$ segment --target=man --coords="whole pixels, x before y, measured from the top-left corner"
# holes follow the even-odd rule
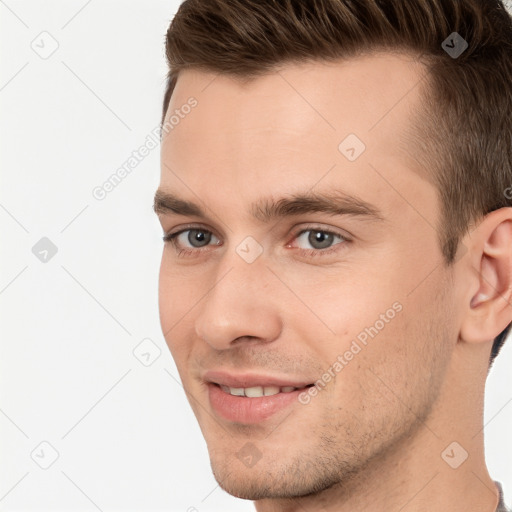
[[[483,402],[486,375],[512,325],[512,20],[500,0],[310,0],[188,0],[182,4],[167,33],[166,49],[170,71],[164,103],[161,182],[153,203],[164,231],[159,294],[162,329],[207,444],[213,472],[220,486],[234,496],[255,501],[257,512],[284,511],[472,511],[505,511],[500,482],[490,477],[484,459]]]

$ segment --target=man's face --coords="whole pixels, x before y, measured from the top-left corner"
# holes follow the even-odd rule
[[[438,244],[439,203],[436,192],[402,138],[421,100],[419,83],[425,70],[407,56],[382,54],[328,64],[286,65],[281,70],[245,83],[224,76],[189,70],[180,75],[168,110],[167,119],[179,108],[180,118],[163,138],[160,190],[197,205],[204,212],[175,212],[178,202],[161,209],[160,220],[165,233],[183,232],[164,247],[160,273],[159,294],[162,329],[209,450],[213,472],[220,486],[232,494],[249,499],[301,496],[350,481],[381,456],[397,452],[418,431],[443,394],[442,384],[457,337],[458,312]],[[288,208],[270,208],[298,196],[335,199],[334,210],[320,211],[311,200],[298,201]],[[198,104],[192,108],[182,108],[193,95]]]

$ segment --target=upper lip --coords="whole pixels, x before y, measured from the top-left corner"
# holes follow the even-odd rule
[[[234,374],[219,370],[211,370],[204,373],[203,378],[205,382],[213,383],[226,386],[233,388],[247,388],[260,386],[263,387],[270,386],[304,388],[312,383],[302,380],[298,380],[275,376],[253,373]]]

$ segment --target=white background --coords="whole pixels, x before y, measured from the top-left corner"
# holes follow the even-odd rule
[[[85,510],[120,511],[137,510],[216,511],[253,510],[253,503],[232,498],[218,487],[211,473],[206,445],[177,378],[177,372],[161,333],[158,316],[157,283],[161,247],[161,229],[150,206],[159,180],[159,148],[154,149],[102,202],[92,197],[93,188],[104,183],[159,124],[166,69],[163,54],[165,32],[179,4],[175,1],[136,2],[105,0],[54,2],[4,0],[0,2],[0,49],[1,155],[0,212],[1,240],[0,261],[1,355],[0,433],[1,437],[0,511]],[[491,476],[503,483],[507,502],[512,501],[512,376],[512,342],[501,353],[487,381],[485,420],[486,455]],[[59,250],[47,263],[40,262],[31,249],[42,237],[48,237]],[[147,368],[134,356],[133,349],[145,338],[154,354],[162,354]],[[32,49],[31,44],[43,51],[58,43],[57,51],[44,60]],[[52,450],[45,441],[60,455],[47,470],[37,464],[50,463]]]

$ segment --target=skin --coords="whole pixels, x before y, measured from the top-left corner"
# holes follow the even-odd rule
[[[199,104],[163,138],[160,189],[203,206],[207,218],[159,212],[164,234],[194,225],[215,235],[209,244],[198,250],[181,235],[179,248],[197,251],[186,256],[166,241],[160,268],[159,297],[161,326],[208,447],[213,473],[221,487],[237,497],[254,500],[258,512],[283,511],[495,511],[499,495],[485,464],[483,442],[483,399],[492,341],[512,319],[512,208],[498,210],[477,221],[463,240],[456,264],[446,267],[439,246],[440,206],[436,191],[407,140],[411,117],[421,104],[420,80],[426,70],[409,55],[379,53],[335,63],[286,64],[267,75],[245,82],[203,71],[187,70],[180,75],[168,109],[168,116],[194,95]],[[257,425],[234,424],[215,416],[201,373],[215,367],[234,372],[252,371],[314,382],[323,375],[365,327],[371,326],[397,301],[403,308],[307,405],[297,403]],[[356,196],[380,210],[381,220],[352,215],[304,214],[262,222],[251,216],[250,204],[271,195],[274,199],[300,192],[322,192],[336,190]],[[333,238],[331,253],[322,254],[300,230],[331,230],[348,238]],[[366,150],[352,163],[338,149],[339,143],[352,132],[366,144]],[[262,245],[263,253],[249,264],[234,249],[249,235]],[[468,458],[455,470],[440,456],[454,440],[468,453]],[[236,454],[249,442],[256,446],[262,458],[251,468],[243,464]]]

